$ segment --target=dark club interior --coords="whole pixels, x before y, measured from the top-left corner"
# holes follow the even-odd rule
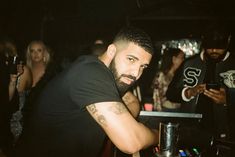
[[[235,141],[227,140],[214,140],[210,134],[201,134],[195,129],[188,129],[197,125],[204,115],[204,113],[198,112],[188,112],[184,113],[176,111],[158,110],[155,105],[153,83],[160,66],[162,62],[163,54],[169,48],[180,48],[183,52],[186,60],[202,52],[205,37],[204,35],[206,28],[216,21],[225,25],[229,34],[229,45],[226,49],[234,59],[233,51],[235,51],[234,41],[235,31],[235,1],[231,0],[127,0],[121,0],[117,1],[109,0],[69,0],[65,1],[47,0],[6,0],[1,2],[0,7],[0,42],[7,41],[12,41],[16,46],[18,55],[26,65],[26,58],[27,48],[32,41],[43,41],[53,53],[54,61],[64,68],[82,55],[87,55],[91,53],[91,47],[97,39],[104,40],[107,45],[111,43],[116,33],[124,26],[134,26],[143,29],[151,38],[153,42],[155,52],[149,65],[140,78],[131,89],[140,102],[140,113],[137,120],[143,123],[148,127],[159,130],[162,141],[160,139],[160,145],[151,146],[133,155],[120,151],[114,146],[114,153],[108,154],[103,154],[102,157],[137,156],[144,157],[155,156],[174,157],[172,156],[189,157],[208,157],[212,156],[227,157],[232,157],[235,149]],[[235,92],[233,85],[231,94],[226,90],[226,96],[224,106],[231,106],[233,112],[235,103],[233,96]],[[229,76],[235,85],[235,77],[234,66],[225,69],[228,73],[219,74],[222,77]],[[167,144],[175,143],[171,150],[164,151]],[[0,157],[4,157],[13,156],[3,153],[0,146]],[[161,130],[170,131],[170,134],[165,135]],[[149,111],[146,107],[149,103],[152,107]],[[178,95],[172,91],[169,95]],[[230,133],[234,131],[234,126],[233,129],[229,129]],[[230,109],[228,113],[234,116]],[[180,87],[179,85],[173,86],[172,88]],[[169,140],[164,141],[163,136]],[[225,67],[222,65],[219,71]],[[213,81],[210,85],[215,85]],[[164,154],[169,152],[174,154]],[[225,66],[231,66],[226,63]],[[194,95],[192,99],[198,96]],[[176,146],[175,141],[178,142]],[[187,74],[183,73],[182,76]]]

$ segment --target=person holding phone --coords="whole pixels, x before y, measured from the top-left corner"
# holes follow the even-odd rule
[[[5,155],[9,156],[11,155],[13,150],[14,136],[11,131],[10,123],[10,119],[13,113],[16,109],[19,103],[19,94],[17,90],[17,78],[21,76],[23,72],[23,67],[18,61],[18,56],[14,53],[16,49],[8,42],[4,40],[0,42],[0,95],[0,129],[0,154],[2,153]]]
[[[16,44],[11,40],[7,40],[5,41],[4,42],[4,54],[6,58],[6,64],[8,68],[9,78],[9,100],[11,100],[16,92],[17,92],[18,98],[17,103],[13,103],[15,104],[11,106],[12,110],[11,108],[12,115],[8,117],[10,117],[10,125],[11,131],[13,135],[13,145],[15,144],[19,137],[22,131],[22,115],[21,111],[25,103],[25,100],[27,96],[27,94],[31,87],[32,83],[32,75],[30,70],[27,66],[23,64],[23,59],[20,58],[18,53],[17,50]]]
[[[232,109],[235,104],[230,101],[235,98],[235,93],[231,92],[235,87],[234,77],[235,75],[235,59],[233,54],[229,50],[229,46],[231,35],[227,27],[220,21],[211,22],[202,39],[202,50],[200,54],[191,57],[185,60],[182,65],[176,73],[172,81],[169,86],[166,94],[168,99],[174,102],[181,102],[181,112],[201,113],[203,115],[202,119],[199,123],[199,130],[207,132],[209,136],[211,136],[217,139],[230,140],[234,140],[234,132],[232,128],[234,109]]]

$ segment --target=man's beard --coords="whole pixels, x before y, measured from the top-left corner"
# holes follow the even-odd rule
[[[123,96],[127,91],[135,82],[136,78],[130,75],[127,75],[123,74],[119,76],[118,75],[118,74],[116,66],[114,59],[111,62],[109,67],[113,74],[115,79],[118,90],[120,94],[121,95]],[[125,83],[120,80],[121,78],[122,77],[127,77],[133,80],[134,80],[132,84],[129,85]]]
[[[208,62],[217,63],[223,60],[223,59],[226,54],[226,53],[220,55],[216,58],[214,58],[207,53],[205,53],[205,57]]]

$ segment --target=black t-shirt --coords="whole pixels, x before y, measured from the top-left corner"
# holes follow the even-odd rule
[[[105,134],[101,127],[95,121],[91,116],[86,109],[86,106],[94,103],[101,102],[115,101],[120,102],[122,101],[116,86],[115,80],[111,72],[103,63],[93,56],[84,56],[79,58],[72,64],[70,68],[61,73],[50,82],[47,85],[40,96],[38,102],[33,109],[32,113],[31,122],[28,129],[23,133],[27,136],[27,140],[25,147],[28,154],[30,149],[32,154],[27,155],[40,156],[58,156],[74,157],[72,156],[81,157],[90,157],[97,156],[100,152],[105,138]]]

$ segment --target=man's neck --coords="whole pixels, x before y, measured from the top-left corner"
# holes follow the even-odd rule
[[[102,62],[103,62],[108,68],[111,62],[110,58],[108,57],[106,53],[103,54],[97,58]]]

